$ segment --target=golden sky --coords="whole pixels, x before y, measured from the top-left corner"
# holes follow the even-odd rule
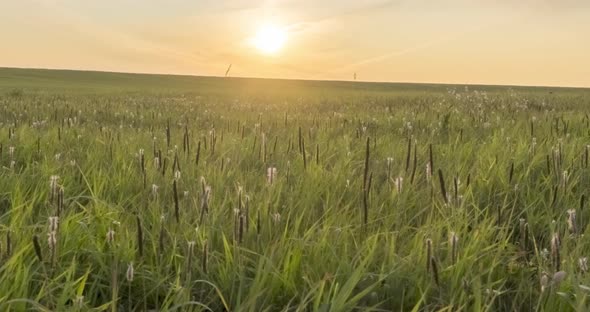
[[[226,1],[204,0],[0,0],[0,67],[19,67],[54,68],[222,76],[231,62],[231,76],[351,80],[357,71],[359,80],[372,81],[498,84],[576,86],[590,87],[590,0],[368,0],[364,1],[340,0],[230,0]],[[268,55],[253,47],[251,42],[261,25],[272,24],[286,32],[286,44],[274,55]]]

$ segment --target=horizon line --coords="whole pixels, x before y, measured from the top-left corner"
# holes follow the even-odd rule
[[[361,80],[325,79],[288,78],[281,78],[249,76],[226,76],[172,73],[152,72],[133,72],[112,70],[96,69],[55,68],[39,67],[18,67],[0,66],[0,69],[34,70],[57,71],[86,72],[118,74],[137,75],[168,76],[202,78],[251,79],[269,80],[292,81],[317,82],[339,82],[358,83],[371,84],[426,85],[453,86],[497,87],[536,88],[576,89],[590,90],[590,86],[542,85],[512,84],[496,84],[474,83],[461,83],[439,82],[422,82],[400,81]]]

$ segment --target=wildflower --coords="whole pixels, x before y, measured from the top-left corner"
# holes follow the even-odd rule
[[[400,176],[395,179],[395,186],[398,193],[400,193],[402,192],[403,182],[403,177]]]
[[[174,179],[178,181],[179,179],[180,181],[181,176],[181,172],[178,170],[176,170],[174,174]]]
[[[188,244],[188,254],[192,254],[193,250],[194,250],[195,242],[196,241],[189,241]]]
[[[277,213],[272,214],[272,218],[275,223],[279,223],[281,221],[281,217],[280,213],[276,212]]]
[[[578,265],[581,271],[585,273],[586,272],[588,271],[588,258],[586,257],[582,257],[578,259]]]
[[[187,260],[188,265],[188,269],[189,271],[191,270],[192,262],[192,258],[194,253],[194,249],[195,243],[194,241],[189,241],[188,244],[188,252],[187,250],[188,256],[188,262]]]
[[[53,232],[57,231],[59,223],[59,217],[55,216],[51,217],[49,217],[49,232]]]
[[[155,184],[152,184],[152,194],[154,198],[157,198],[158,194],[158,192],[159,186]]]
[[[273,182],[276,178],[277,170],[275,167],[270,167],[268,168],[267,169],[267,181],[269,184],[273,184]]]
[[[452,261],[453,265],[455,263],[457,259],[458,243],[458,237],[455,232],[451,232],[450,234],[450,238],[451,254]]]
[[[114,242],[115,236],[115,231],[113,231],[113,230],[109,228],[109,230],[106,235],[107,242],[110,244]]]
[[[388,157],[387,160],[387,164],[388,168],[392,165],[393,161],[393,158],[392,157]]]
[[[50,231],[52,232],[48,233],[48,245],[50,250],[54,250],[57,244],[56,232],[54,231]]]
[[[60,177],[56,175],[52,175],[50,178],[50,189],[53,193],[57,189],[58,181],[60,178]]]
[[[390,179],[391,168],[393,163],[393,159],[392,157],[388,157],[387,160],[387,178]]]
[[[570,233],[575,234],[576,234],[576,213],[575,209],[570,209],[566,212],[568,213],[568,217],[567,222]]]
[[[126,278],[128,282],[132,282],[134,278],[134,271],[133,262],[130,262],[128,265],[128,266],[126,274]]]

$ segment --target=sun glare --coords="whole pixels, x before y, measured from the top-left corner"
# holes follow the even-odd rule
[[[253,43],[256,48],[261,52],[267,54],[276,54],[284,45],[286,41],[287,37],[286,32],[282,28],[272,25],[265,25],[260,28],[253,39]]]

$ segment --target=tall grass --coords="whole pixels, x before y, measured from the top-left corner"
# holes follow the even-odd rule
[[[299,92],[240,92],[222,87],[221,81],[214,89],[228,92],[206,93],[167,90],[76,92],[64,88],[0,92],[0,232],[3,238],[0,253],[0,310],[179,310],[246,311],[459,310],[526,310],[569,311],[589,309],[590,280],[587,265],[590,247],[584,238],[590,216],[584,203],[590,184],[588,161],[590,92],[582,90],[501,89],[466,90],[462,88],[352,90],[334,84],[320,92],[320,87],[293,84]]]

